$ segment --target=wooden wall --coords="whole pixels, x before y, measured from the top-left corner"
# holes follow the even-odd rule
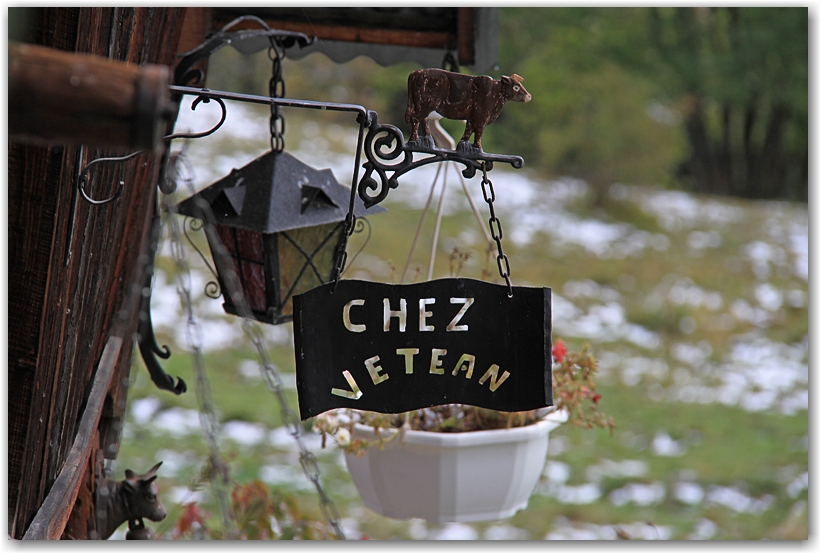
[[[108,164],[92,169],[89,191],[93,198],[105,198],[115,191],[120,179],[125,183],[123,195],[110,205],[93,206],[75,195],[77,170],[96,157],[129,153],[102,149],[58,146],[43,147],[10,142],[8,149],[9,245],[9,427],[8,510],[9,532],[14,538],[21,538],[60,471],[77,432],[77,427],[104,344],[113,331],[130,342],[137,323],[139,256],[146,251],[148,230],[155,204],[159,159],[145,154],[125,163]],[[185,8],[40,8],[28,38],[31,42],[64,50],[89,53],[140,64],[151,63],[174,65]],[[117,364],[102,425],[117,425],[124,411],[131,347],[124,347]],[[69,522],[65,537],[86,538],[94,523],[81,515]],[[90,466],[76,504],[86,509],[93,504],[93,471]],[[101,452],[108,458],[116,456],[116,443],[113,451]],[[98,458],[99,441],[90,458]],[[76,212],[73,230],[70,224],[72,210]]]

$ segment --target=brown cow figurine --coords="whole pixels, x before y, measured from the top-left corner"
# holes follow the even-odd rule
[[[408,78],[408,101],[405,119],[412,127],[410,142],[419,141],[419,127],[421,123],[423,137],[430,137],[430,129],[426,117],[434,110],[447,119],[466,120],[465,132],[458,147],[468,143],[471,134],[475,133],[474,147],[481,151],[481,138],[485,127],[496,119],[507,101],[530,102],[531,96],[521,83],[524,79],[517,75],[503,76],[499,81],[487,76],[472,76],[439,69],[428,68],[412,72]],[[424,144],[430,146],[433,140],[428,138]]]
[[[129,521],[129,539],[152,539],[153,534],[150,529],[144,528],[141,519],[146,518],[155,522],[162,521],[168,513],[159,499],[159,488],[156,482],[157,471],[163,462],[159,462],[144,475],[137,475],[131,470],[125,470],[126,479],[118,482],[104,477],[98,481],[96,510],[98,525],[97,531],[103,541],[108,539],[122,523]]]

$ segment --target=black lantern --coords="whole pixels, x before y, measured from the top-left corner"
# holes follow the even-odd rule
[[[178,212],[183,215],[201,217],[196,205],[201,197],[210,205],[214,218],[213,224],[236,274],[249,307],[257,320],[271,324],[279,324],[293,320],[292,297],[329,281],[334,277],[336,253],[344,236],[345,222],[350,200],[350,190],[338,183],[329,169],[317,170],[303,163],[288,153],[271,151],[225,177],[178,205]],[[236,304],[225,285],[223,273],[226,269],[219,260],[218,247],[210,243],[226,312],[239,315]],[[357,217],[382,212],[386,209],[376,206],[367,209],[357,196],[353,212]]]

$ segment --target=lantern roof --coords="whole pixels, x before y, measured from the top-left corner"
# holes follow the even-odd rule
[[[179,214],[196,217],[195,203],[201,197],[210,205],[216,219],[216,223],[264,233],[272,233],[342,221],[347,215],[350,198],[350,189],[340,184],[329,169],[317,170],[307,165],[288,153],[271,151],[257,158],[241,168],[232,170],[230,174],[177,205]],[[365,207],[361,199],[356,195],[354,213],[357,217],[376,214],[387,210],[379,206]]]

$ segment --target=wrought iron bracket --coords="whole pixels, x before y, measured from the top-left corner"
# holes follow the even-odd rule
[[[161,347],[157,344],[151,317],[151,307],[152,283],[155,265],[154,261],[160,237],[160,211],[155,207],[151,226],[149,246],[144,265],[140,283],[141,289],[141,296],[137,334],[138,348],[151,378],[154,383],[158,388],[169,391],[178,395],[187,391],[187,385],[181,378],[177,377],[177,382],[163,370],[156,358],[169,359],[171,352],[167,345]]]
[[[442,149],[435,146],[431,136],[422,136],[418,141],[406,142],[400,129],[392,125],[378,123],[378,113],[368,110],[368,131],[364,144],[364,152],[367,160],[363,165],[365,172],[358,184],[358,194],[368,208],[379,203],[385,199],[390,190],[399,187],[398,178],[408,172],[424,165],[452,160],[465,166],[462,172],[465,178],[472,178],[478,170],[491,171],[494,162],[508,163],[515,168],[523,168],[524,161],[522,157],[513,155],[489,154],[465,141],[459,142],[455,150]],[[419,154],[424,157],[415,158],[414,154]]]
[[[272,29],[261,19],[255,16],[242,16],[232,21],[219,30],[210,35],[205,41],[190,51],[180,54],[181,59],[174,71],[174,84],[188,86],[202,82],[202,73],[192,68],[197,64],[212,55],[226,45],[231,45],[244,54],[251,54],[274,45],[277,49],[284,50],[297,46],[302,48],[315,43],[316,37],[311,37],[299,32]],[[247,29],[236,31],[229,31],[234,25],[245,21],[254,21],[260,25],[262,29]]]

